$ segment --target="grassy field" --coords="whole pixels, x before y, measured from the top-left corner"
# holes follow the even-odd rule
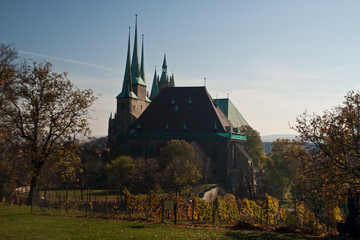
[[[92,218],[63,217],[42,215],[31,215],[29,207],[8,206],[0,205],[0,239],[75,239],[184,239],[188,240],[195,239],[222,239],[226,240],[237,239],[247,239],[251,240],[260,239],[344,239],[342,238],[315,238],[295,235],[271,233],[252,231],[245,231],[211,228],[184,227],[167,224],[157,224],[145,222],[128,221],[120,220],[111,220]]]

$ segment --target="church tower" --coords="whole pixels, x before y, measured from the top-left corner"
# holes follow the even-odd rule
[[[138,55],[137,30],[137,16],[136,14],[135,33],[134,45],[132,61],[130,55],[130,27],[129,30],[128,46],[127,53],[126,64],[122,88],[122,90],[116,98],[117,100],[117,104],[115,116],[110,115],[109,123],[108,134],[109,146],[116,142],[117,136],[128,133],[130,128],[135,122],[151,102],[146,93],[146,88],[144,66],[144,45],[142,42],[142,52],[141,67],[140,67]]]

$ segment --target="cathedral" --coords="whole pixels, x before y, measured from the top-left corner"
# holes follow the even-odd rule
[[[137,23],[136,21],[134,42],[132,56],[130,50],[130,30],[129,35],[125,70],[121,92],[116,96],[116,113],[109,118],[108,137],[108,145],[111,151],[117,152],[137,158],[147,159],[155,157],[160,154],[160,150],[170,139],[180,139],[185,140],[191,144],[204,163],[205,171],[205,181],[209,183],[217,183],[229,191],[236,192],[239,196],[252,197],[256,190],[252,160],[244,149],[247,137],[239,132],[240,127],[248,124],[241,114],[229,99],[212,99],[205,86],[183,87],[175,86],[174,75],[168,76],[166,54],[164,56],[161,76],[158,76],[155,69],[150,95],[148,95],[145,77],[144,56],[144,44],[142,40],[141,61],[139,61],[138,50]]]

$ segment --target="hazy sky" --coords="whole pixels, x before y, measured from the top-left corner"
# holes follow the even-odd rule
[[[101,94],[92,114],[92,130],[94,135],[107,135],[108,117],[116,108],[116,95],[121,92],[126,56],[128,33],[128,26],[132,27],[131,44],[133,44],[134,34],[135,14],[138,14],[138,38],[145,34],[145,64],[147,88],[150,92],[155,66],[160,73],[164,53],[166,52],[169,73],[174,73],[176,86],[202,86],[206,77],[206,87],[213,98],[222,98],[229,97],[251,126],[263,135],[276,134],[290,134],[294,133],[289,127],[289,123],[294,123],[296,116],[307,110],[321,114],[324,110],[340,104],[347,91],[360,89],[360,1],[302,0],[295,1],[285,0],[237,0],[231,1],[209,0],[155,1],[119,0],[82,0],[41,1],[35,0],[0,0],[0,42],[14,44],[21,56],[39,61],[44,60],[54,63],[54,71],[67,72],[70,79],[78,88],[92,88],[96,93]]]

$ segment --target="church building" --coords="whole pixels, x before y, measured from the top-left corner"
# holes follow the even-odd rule
[[[108,145],[111,151],[117,151],[135,158],[153,158],[160,154],[160,149],[171,139],[183,139],[190,143],[204,162],[205,172],[205,180],[209,183],[218,183],[228,191],[232,191],[241,196],[252,197],[255,191],[255,182],[253,176],[253,165],[251,159],[244,149],[247,137],[239,132],[240,127],[248,124],[241,114],[229,99],[212,99],[205,86],[187,87],[176,87],[173,73],[170,77],[167,72],[166,54],[164,57],[161,76],[159,78],[155,69],[150,96],[148,98],[144,67],[144,42],[142,42],[141,57],[141,63],[139,62],[138,53],[137,24],[136,22],[134,43],[132,59],[130,55],[130,31],[129,36],[125,70],[122,89],[116,98],[117,102],[115,115],[109,117],[108,140]]]

